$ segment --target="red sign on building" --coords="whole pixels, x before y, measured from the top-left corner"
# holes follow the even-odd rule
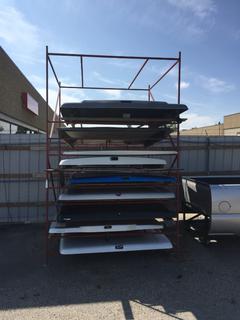
[[[39,108],[38,103],[29,93],[25,92],[23,92],[22,95],[22,99],[24,107],[36,115],[39,115]]]

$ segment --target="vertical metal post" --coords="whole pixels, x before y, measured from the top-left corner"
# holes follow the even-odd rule
[[[177,149],[177,186],[176,190],[177,210],[177,239],[176,243],[177,247],[177,251],[178,251],[180,243],[180,230],[179,221],[180,201],[180,184],[181,182],[179,168],[180,170],[180,137],[179,139],[180,131],[180,124],[178,120],[177,127],[177,141],[176,145]],[[181,98],[180,94],[181,86],[181,52],[179,52],[178,63],[178,79],[177,98],[177,103],[180,104],[180,100]]]
[[[61,86],[61,82],[59,80],[58,86],[59,84],[59,98],[58,103],[59,101],[58,116],[58,128],[62,127],[61,126],[61,119],[60,121],[61,117],[60,114],[61,100],[62,90]],[[62,149],[61,144],[61,140],[58,134],[58,164],[60,163],[61,159]],[[61,173],[59,173],[59,180],[57,186],[58,184],[58,195],[60,194],[60,190],[61,186],[60,185],[61,177]]]
[[[210,173],[210,140],[209,136],[206,137],[207,141],[206,156],[206,170],[208,176]]]
[[[59,84],[59,97],[58,101],[59,105],[58,112],[58,128],[60,128],[61,124],[60,115],[61,99],[62,90],[61,86],[61,82],[59,80],[58,86]],[[61,157],[61,140],[59,137],[58,141],[58,145],[59,153],[58,160],[60,163]]]
[[[151,96],[150,89],[150,85],[148,85],[148,101],[151,101]]]
[[[178,92],[177,103],[180,104],[180,100],[181,98],[180,94],[181,84],[181,52],[179,52],[178,63]]]
[[[83,58],[81,55],[80,59],[81,69],[81,83],[82,89],[84,87],[84,83],[83,68]]]
[[[49,181],[48,183],[49,177],[49,171],[48,173],[49,165],[49,135],[48,133],[49,129],[48,110],[48,99],[49,101],[48,92],[48,84],[49,86],[48,79],[48,46],[46,46],[46,151],[45,149],[46,155],[46,180],[45,185],[46,191],[45,189],[46,195],[46,200],[45,198],[46,204],[46,212],[45,231],[45,237],[46,249],[45,247],[46,253],[45,251],[46,259],[45,261],[47,266],[48,262],[48,237],[49,217]]]

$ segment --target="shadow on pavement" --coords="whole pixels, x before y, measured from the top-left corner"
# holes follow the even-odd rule
[[[197,319],[240,319],[240,257],[239,253],[240,243],[240,238],[223,238],[209,247],[205,247],[197,242],[188,234],[182,238],[182,251],[179,258],[172,254],[160,252],[151,252],[87,255],[83,256],[50,256],[48,267],[44,267],[44,228],[40,225],[27,225],[25,226],[9,226],[0,227],[0,310],[7,310],[11,309],[97,303],[115,301],[120,301],[126,319],[134,319],[132,304],[138,307],[150,309],[160,316],[168,315],[170,319],[185,319],[178,315],[188,311]]]

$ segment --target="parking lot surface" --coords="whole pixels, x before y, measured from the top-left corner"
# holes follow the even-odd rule
[[[221,238],[206,247],[195,240],[188,232],[182,237],[179,258],[174,254],[159,252],[148,252],[70,256],[55,255],[50,257],[48,266],[44,266],[44,226],[40,225],[0,226],[0,320],[25,319],[135,319],[168,319],[231,320],[240,320],[240,238]]]

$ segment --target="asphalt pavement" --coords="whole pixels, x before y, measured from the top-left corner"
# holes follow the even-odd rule
[[[179,256],[171,253],[155,252],[124,253],[70,256],[60,256],[57,252],[57,243],[53,243],[52,251],[55,255],[50,256],[48,266],[45,266],[44,225],[14,225],[0,227],[0,320],[51,319],[69,320],[78,319],[167,319],[229,320],[240,320],[240,238],[227,237],[218,239],[207,247],[199,243],[188,233],[183,235],[181,241],[181,250]]]

